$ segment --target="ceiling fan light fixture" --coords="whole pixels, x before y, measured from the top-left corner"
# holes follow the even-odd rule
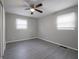
[[[36,10],[32,8],[30,9],[32,13],[33,12]]]

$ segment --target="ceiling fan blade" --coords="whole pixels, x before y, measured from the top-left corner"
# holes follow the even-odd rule
[[[36,8],[43,6],[42,5],[42,3],[41,3],[37,5],[36,4]]]
[[[31,12],[31,15],[33,15],[33,12]]]
[[[36,6],[33,4],[31,4],[30,7],[33,8]]]
[[[30,10],[30,8],[25,8],[25,10]]]
[[[12,5],[8,6],[9,8],[10,9],[15,9],[16,11],[16,9],[20,10],[24,10],[30,8],[29,6],[25,5]],[[6,7],[5,6],[5,8],[6,8]]]
[[[24,5],[10,5],[7,7],[12,8],[19,8],[28,7],[30,6]]]
[[[34,4],[32,0],[23,0],[27,3],[26,4],[32,5],[30,4]]]
[[[43,11],[36,9],[35,10],[41,13],[43,13]]]

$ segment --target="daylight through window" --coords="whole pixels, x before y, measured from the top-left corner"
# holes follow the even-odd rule
[[[16,29],[27,29],[27,20],[20,19],[16,19]]]
[[[73,12],[71,13],[70,13],[58,16],[57,19],[57,29],[60,30],[74,30],[75,28],[75,13]]]

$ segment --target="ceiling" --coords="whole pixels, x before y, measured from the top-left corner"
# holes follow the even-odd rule
[[[31,17],[38,18],[42,17],[55,12],[61,10],[65,9],[66,8],[71,7],[78,4],[78,0],[5,0],[5,6],[4,4],[5,10],[6,12],[11,13],[17,14],[20,15],[27,16]],[[35,11],[33,15],[31,15],[29,10],[25,10],[25,8],[29,5],[27,4],[32,4],[32,3],[36,4],[41,3],[44,5],[38,9],[43,10],[43,13],[39,13]]]

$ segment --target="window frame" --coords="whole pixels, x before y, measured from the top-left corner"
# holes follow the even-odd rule
[[[16,21],[16,29],[20,29],[18,30],[22,29],[20,30],[24,29],[27,29],[28,25],[28,21],[25,19],[21,19],[17,18]],[[24,23],[23,24],[23,22],[24,22]]]
[[[58,30],[75,30],[75,27],[76,27],[75,21],[76,22],[76,15],[75,12],[65,13],[65,14],[62,14],[57,16],[57,25],[56,26]],[[73,17],[71,22],[70,22],[71,24],[68,26],[67,23],[69,24],[67,21],[69,20],[66,21],[66,22],[65,22],[65,19],[64,19],[64,21],[60,21],[60,23],[59,23],[59,19],[58,18],[60,18],[61,20],[63,20],[62,18],[64,16],[65,18],[68,18],[66,16],[68,16],[69,17],[68,15],[70,15],[70,17]],[[65,25],[65,26],[60,26],[60,24],[62,25],[62,24]],[[72,24],[72,26],[70,26]],[[75,18],[73,19],[73,18]],[[66,23],[64,24],[64,23]],[[67,22],[67,23],[66,22]],[[73,23],[73,24],[72,23]],[[67,26],[67,27],[66,26]]]

